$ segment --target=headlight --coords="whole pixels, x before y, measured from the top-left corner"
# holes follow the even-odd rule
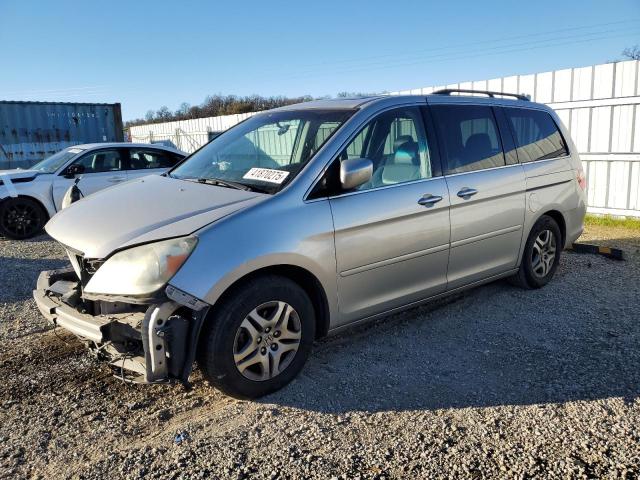
[[[189,236],[152,243],[124,250],[115,254],[104,263],[92,277],[85,288],[86,293],[122,295],[139,295],[151,293],[162,287],[179,269],[191,253],[197,242],[196,237]]]
[[[62,200],[61,205],[61,209],[65,209],[73,203],[77,202],[83,195],[81,191],[78,186],[78,184],[81,179],[79,176],[65,193]]]
[[[61,210],[65,209],[73,203],[72,196],[72,188],[74,187],[70,187],[65,193],[62,200],[61,205]]]

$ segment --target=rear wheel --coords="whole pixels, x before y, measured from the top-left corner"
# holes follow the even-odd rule
[[[251,280],[238,288],[217,307],[213,315],[203,329],[198,350],[198,361],[207,380],[217,388],[230,395],[240,398],[257,398],[280,389],[288,383],[299,373],[310,353],[315,333],[315,321],[312,303],[302,288],[288,278],[272,275],[265,275]]]
[[[534,225],[526,242],[522,260],[518,273],[511,278],[512,283],[523,288],[540,288],[548,283],[554,275],[558,265],[562,246],[562,239],[560,230],[555,220],[545,214]]]
[[[47,214],[38,202],[28,197],[18,197],[6,200],[0,204],[0,235],[12,239],[20,240],[30,238],[40,233],[47,219]]]

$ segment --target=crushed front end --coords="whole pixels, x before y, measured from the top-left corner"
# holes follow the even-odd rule
[[[66,330],[78,336],[99,359],[107,361],[114,369],[116,375],[128,381],[143,383],[161,383],[175,381],[187,383],[195,356],[198,335],[209,305],[167,284],[151,294],[134,296],[90,294],[85,291],[86,285],[104,262],[84,259],[81,255],[68,251],[72,268],[41,272],[33,295],[40,312],[55,326]]]

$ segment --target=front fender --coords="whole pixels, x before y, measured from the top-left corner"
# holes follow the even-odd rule
[[[44,209],[47,215],[47,220],[57,213],[56,212],[51,203],[47,198],[39,195],[29,194],[20,193],[16,196],[21,197],[27,197],[32,199],[38,202]],[[0,204],[6,201],[11,200],[12,196],[4,195],[0,192]]]
[[[0,203],[9,199],[15,196],[29,197],[35,200],[41,204],[47,213],[49,218],[55,215],[56,211],[51,198],[51,186],[50,182],[39,181],[35,178],[32,182],[13,182],[9,185],[4,185],[0,186]],[[7,177],[3,177],[3,182],[12,181]]]
[[[175,287],[213,305],[230,286],[247,275],[264,268],[286,265],[304,269],[316,277],[321,284],[329,304],[330,318],[334,318],[337,311],[337,288],[333,222],[330,207],[327,200],[290,203],[284,195],[282,199],[275,197],[240,213],[221,220],[197,233],[199,238],[198,245],[185,264],[169,283]]]

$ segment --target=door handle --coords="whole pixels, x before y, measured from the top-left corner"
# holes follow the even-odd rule
[[[109,182],[118,183],[116,182],[121,182],[125,180],[125,177],[111,177],[107,179]]]
[[[429,194],[426,194],[418,200],[418,204],[423,206],[430,207],[442,200],[442,196],[433,195]]]
[[[478,193],[478,191],[477,190],[472,188],[464,187],[457,194],[457,196],[466,200],[470,198],[472,196]]]

